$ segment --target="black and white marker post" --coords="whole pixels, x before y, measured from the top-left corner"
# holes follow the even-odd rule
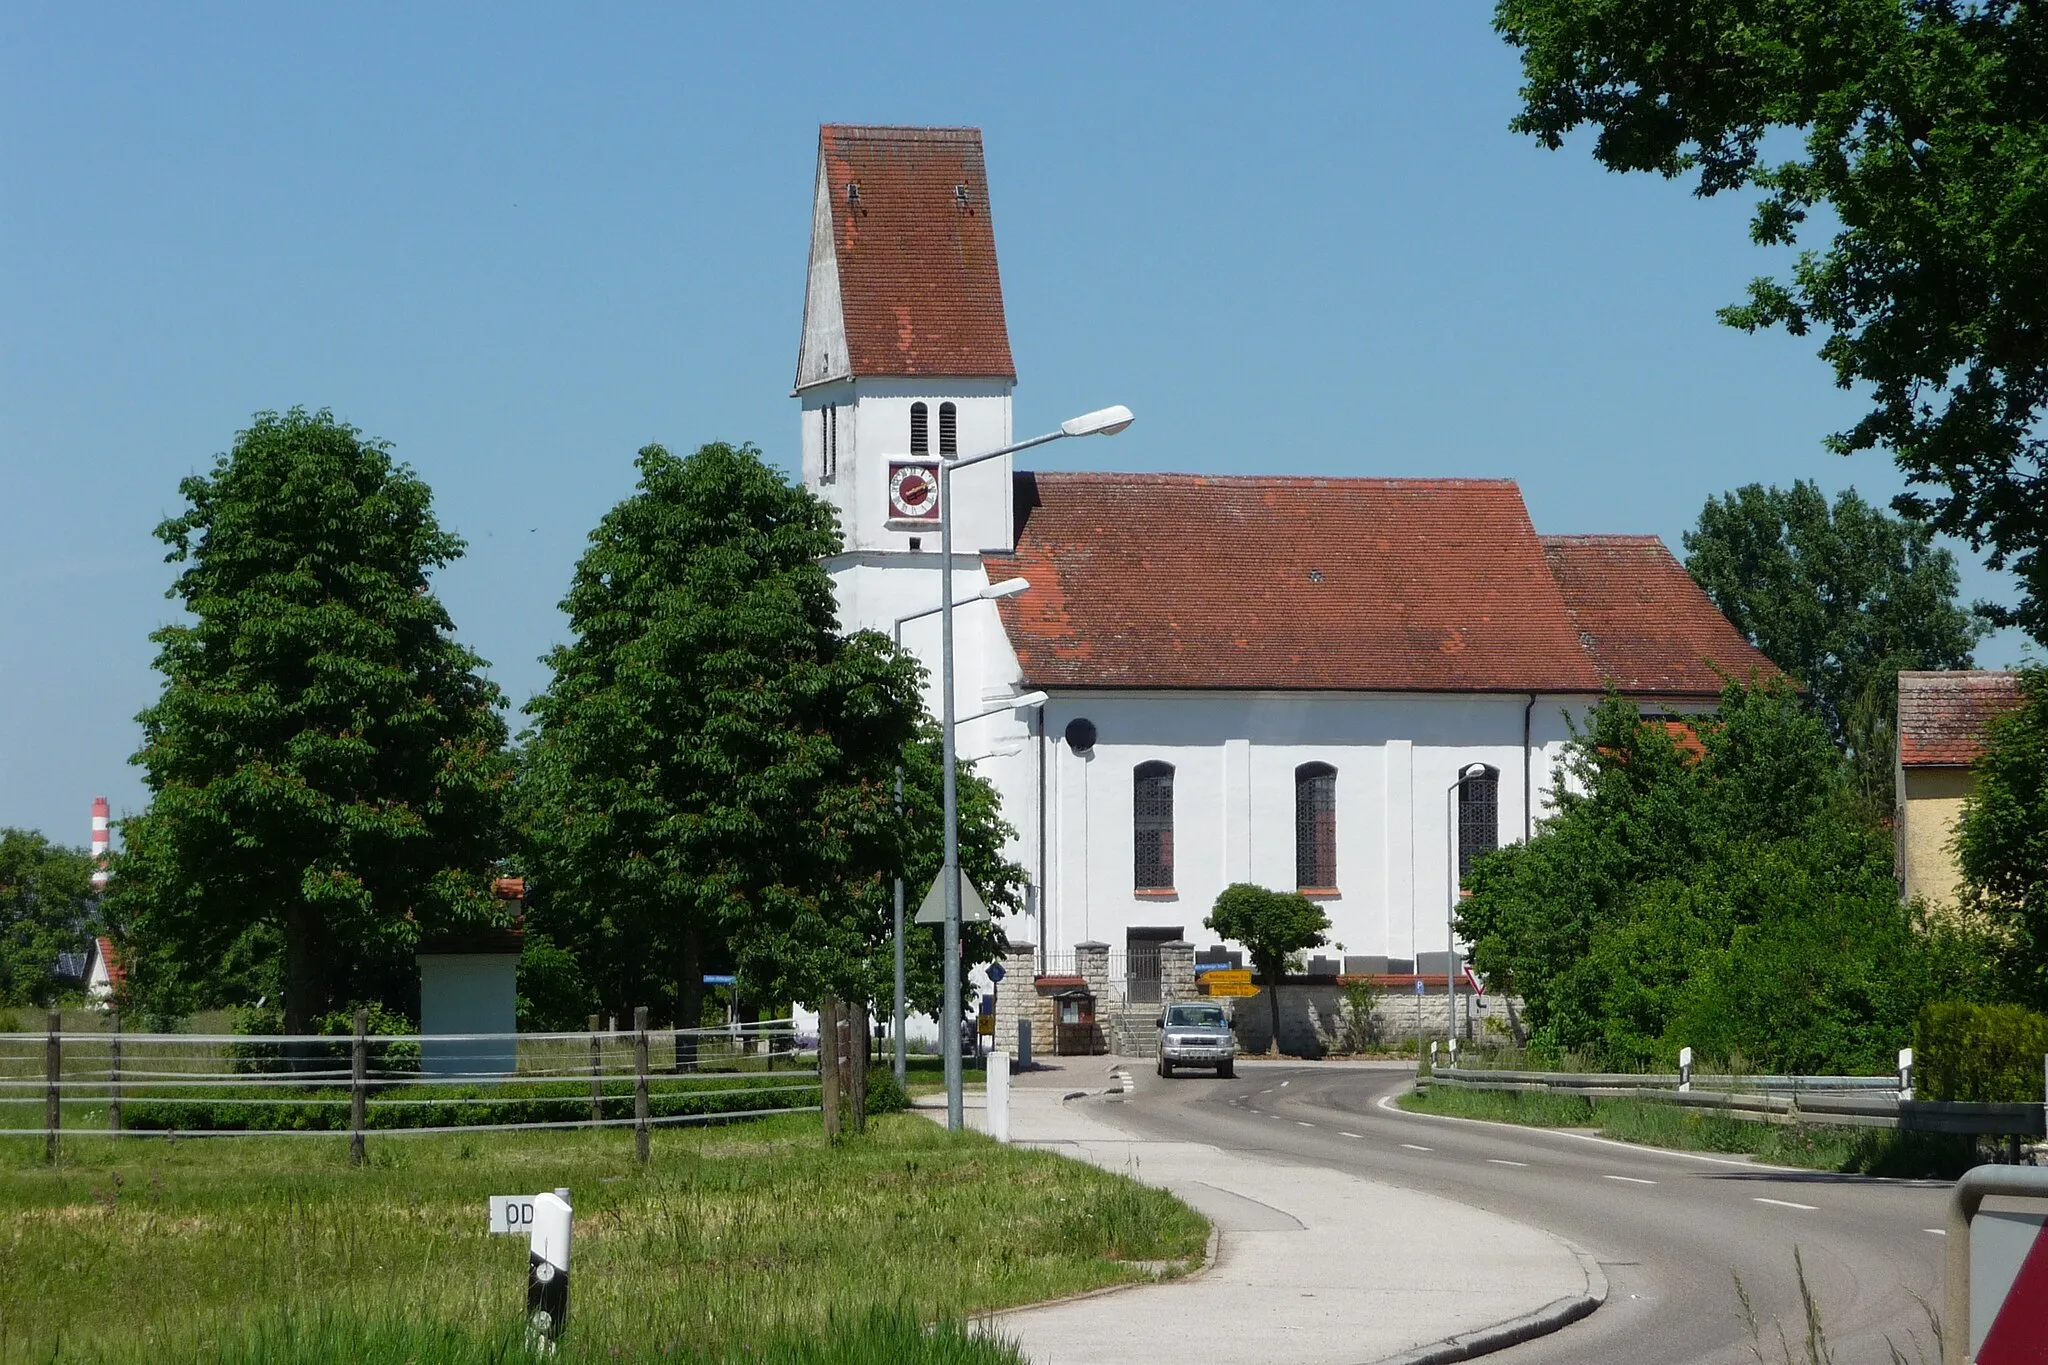
[[[569,1307],[569,1280],[572,1222],[572,1211],[565,1189],[534,1196],[527,1296],[529,1338],[552,1350],[565,1325]]]

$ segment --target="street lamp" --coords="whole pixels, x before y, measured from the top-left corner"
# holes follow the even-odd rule
[[[941,1034],[947,1095],[947,1123],[952,1132],[965,1127],[960,1028],[962,1014],[960,948],[961,905],[958,839],[957,779],[955,739],[952,562],[953,556],[950,481],[954,471],[1066,437],[1117,434],[1129,427],[1134,419],[1128,407],[1117,405],[1071,418],[1054,431],[961,459],[940,461],[942,672],[942,720],[944,855],[941,877],[945,904],[944,937],[944,1019]]]
[[[899,874],[894,881],[894,930],[893,1069],[899,1085],[907,1083],[907,984],[905,938],[905,890],[902,878]],[[978,600],[997,600],[1015,595],[1028,589],[1030,582],[1020,576],[988,584],[972,597],[960,599],[954,606],[964,606]],[[895,618],[892,628],[892,643],[901,650],[901,628],[908,622],[939,613],[942,607],[934,607]],[[895,802],[899,825],[903,814],[903,775],[900,763],[895,772]],[[1046,698],[1044,693],[1032,693],[1012,701],[1009,705],[1013,710],[1042,703]]]
[[[1447,841],[1449,886],[1447,904],[1447,949],[1445,962],[1447,979],[1447,1029],[1455,1049],[1457,984],[1456,980],[1454,923],[1459,894],[1458,860],[1460,833],[1454,801],[1455,795],[1469,782],[1486,776],[1489,770],[1484,764],[1474,762],[1462,769],[1447,789]]]

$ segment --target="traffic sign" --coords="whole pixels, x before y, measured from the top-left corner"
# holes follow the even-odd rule
[[[1250,985],[1252,981],[1252,971],[1245,969],[1224,969],[1211,971],[1202,975],[1200,979],[1212,986],[1223,984]]]
[[[2003,1365],[2041,1360],[2040,1347],[2048,1328],[2048,1236],[2043,1236],[2044,1215],[2008,1212],[1979,1212],[1972,1224],[1971,1333],[1978,1365]]]
[[[535,1223],[534,1195],[488,1196],[489,1233],[496,1234],[527,1235],[533,1231]]]
[[[1240,998],[1256,996],[1259,992],[1259,988],[1249,983],[1223,982],[1219,983],[1212,980],[1204,983],[1207,994],[1216,997],[1235,997]]]
[[[1425,988],[1423,980],[1418,975],[1413,984],[1413,990],[1415,994],[1419,996],[1424,994]]]
[[[961,923],[988,923],[991,918],[987,905],[969,878],[962,872],[960,879]],[[914,923],[941,925],[945,922],[945,908],[942,884],[944,874],[943,870],[933,881],[917,912]]]
[[[1006,970],[1000,962],[989,965],[986,969],[986,973],[991,983],[999,983],[1006,978]]]

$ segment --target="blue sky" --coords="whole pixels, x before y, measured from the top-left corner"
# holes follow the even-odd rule
[[[1774,260],[1747,243],[1743,204],[1696,201],[1682,185],[1602,173],[1580,143],[1554,155],[1508,133],[1519,72],[1480,5],[1269,7],[1005,6],[75,6],[19,2],[0,10],[0,821],[83,843],[94,794],[126,813],[142,805],[133,717],[156,693],[148,633],[172,616],[154,525],[256,410],[323,406],[395,447],[433,486],[442,518],[471,548],[437,583],[460,629],[517,704],[541,686],[569,569],[596,519],[628,490],[637,447],[749,439],[787,468],[796,454],[793,373],[818,122],[965,123],[984,128],[1024,432],[1113,401],[1140,415],[1122,438],[1049,447],[1037,467],[1517,478],[1539,530],[1681,533],[1713,492],[1804,477],[1886,499],[1901,485],[1885,459],[1830,457],[1819,441],[1859,411],[1803,342],[1722,329],[1711,314]],[[1965,555],[1967,595],[2011,595]],[[1980,652],[1980,663],[2014,662],[2022,642],[2006,634]]]

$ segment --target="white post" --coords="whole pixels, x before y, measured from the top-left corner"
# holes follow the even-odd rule
[[[1899,1049],[1897,1058],[1900,1100],[1908,1102],[1914,1100],[1914,1050],[1910,1047]]]
[[[1450,1065],[1453,1069],[1457,1068],[1459,1057],[1459,1040],[1454,1031],[1448,1043]]]
[[[550,1355],[564,1328],[569,1306],[569,1281],[572,1211],[564,1190],[534,1196],[527,1299],[529,1344]]]
[[[988,1133],[997,1142],[1007,1144],[1010,1140],[1010,1056],[1005,1050],[997,1049],[988,1053],[986,1091]]]
[[[1693,1061],[1693,1050],[1687,1046],[1680,1049],[1679,1056],[1680,1078],[1678,1088],[1680,1092],[1689,1092],[1691,1088]]]

